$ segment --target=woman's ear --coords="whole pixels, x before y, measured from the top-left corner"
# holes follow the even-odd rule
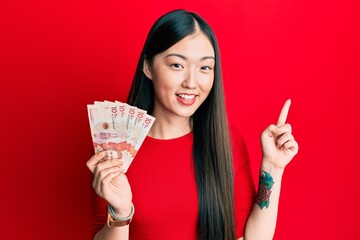
[[[144,59],[143,67],[143,71],[147,78],[150,78],[148,79],[152,80],[152,76],[151,69],[150,65],[146,59]]]

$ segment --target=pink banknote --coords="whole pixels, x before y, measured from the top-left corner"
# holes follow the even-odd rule
[[[102,151],[107,151],[108,158],[120,158],[124,160],[124,167],[126,172],[137,153],[154,122],[155,118],[147,114],[145,110],[140,109],[118,101],[113,102],[107,101],[100,102],[95,100],[94,104],[87,105],[91,134],[95,153]]]

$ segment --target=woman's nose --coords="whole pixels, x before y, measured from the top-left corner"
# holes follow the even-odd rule
[[[182,85],[184,88],[193,89],[197,88],[196,87],[196,74],[194,70],[190,69],[186,72]]]

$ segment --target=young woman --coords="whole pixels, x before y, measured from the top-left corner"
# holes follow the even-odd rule
[[[87,161],[87,166],[94,175],[93,186],[97,194],[94,218],[95,230],[95,239],[204,239],[225,240],[242,239],[272,239],[275,229],[282,174],[285,167],[298,151],[298,146],[291,133],[291,126],[285,123],[290,104],[289,99],[285,104],[276,125],[271,125],[265,129],[261,137],[263,156],[260,174],[259,192],[255,197],[245,145],[240,135],[232,128],[228,127],[224,102],[219,50],[216,38],[210,26],[197,14],[181,10],[177,10],[166,14],[156,21],[149,33],[139,60],[128,100],[128,104],[144,109],[157,118],[154,124],[127,173],[122,172],[122,159],[103,160],[107,152],[97,153]],[[134,205],[137,211],[134,215]]]

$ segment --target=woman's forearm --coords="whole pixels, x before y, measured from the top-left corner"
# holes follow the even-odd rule
[[[259,182],[259,186],[257,196],[251,213],[248,219],[245,230],[245,240],[262,240],[273,239],[274,234],[277,220],[278,208],[283,170],[275,167],[271,164],[267,164],[264,160],[261,167]]]
[[[116,227],[110,228],[105,224],[103,228],[95,235],[94,240],[128,240],[129,238],[129,225],[120,227]]]

